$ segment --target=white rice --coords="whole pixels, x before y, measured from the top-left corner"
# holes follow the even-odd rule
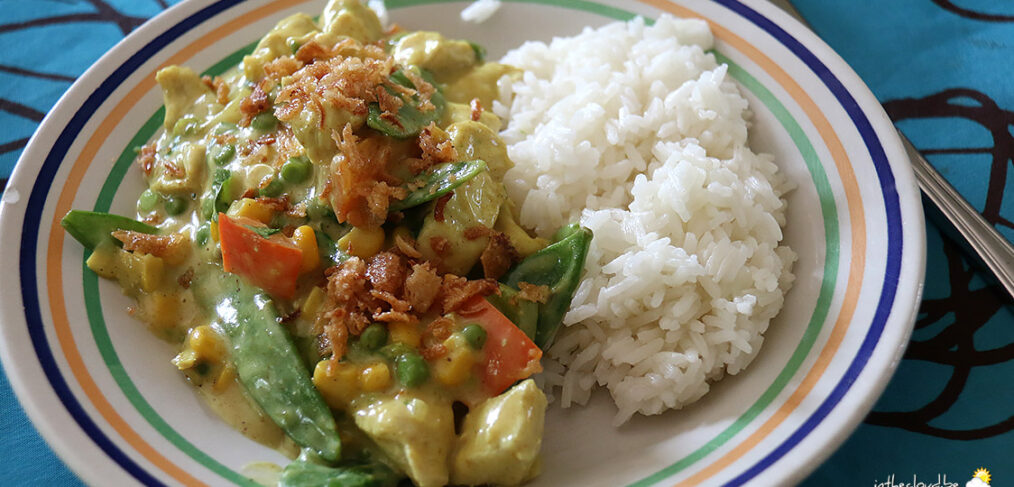
[[[487,21],[500,7],[502,3],[498,0],[477,0],[461,11],[460,16],[462,20],[477,23],[481,23]]]
[[[502,134],[516,167],[506,174],[507,189],[520,205],[521,222],[546,237],[562,225],[577,220],[595,232],[583,277],[561,331],[545,360],[544,386],[565,406],[586,403],[595,385],[607,387],[618,408],[615,424],[622,424],[635,413],[656,414],[692,403],[707,393],[711,382],[744,369],[757,354],[770,319],[777,314],[793,278],[790,269],[796,255],[781,242],[787,185],[770,156],[752,152],[746,143],[750,113],[745,98],[710,53],[714,39],[704,22],[663,16],[651,27],[640,19],[587,30],[572,38],[555,38],[549,45],[532,41],[507,54],[503,61],[526,70],[520,81],[501,80],[501,100],[493,108],[510,122]]]

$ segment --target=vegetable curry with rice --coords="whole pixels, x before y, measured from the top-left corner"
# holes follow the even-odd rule
[[[167,66],[156,74],[165,100],[164,132],[138,151],[137,163],[149,187],[137,199],[137,218],[74,210],[63,219],[64,228],[90,251],[86,266],[101,276],[115,281],[138,303],[131,313],[181,349],[172,361],[216,413],[246,435],[297,458],[278,473],[278,485],[397,485],[405,476],[419,486],[519,484],[538,474],[546,398],[530,379],[569,306],[585,260],[592,232],[575,225],[565,226],[550,240],[535,238],[520,226],[502,181],[512,164],[497,133],[502,122],[490,111],[500,77],[516,75],[512,67],[484,61],[481,46],[431,33],[382,28],[375,14],[357,0],[331,0],[318,20],[300,13],[281,20],[239,65],[218,78],[202,77],[187,67]]]

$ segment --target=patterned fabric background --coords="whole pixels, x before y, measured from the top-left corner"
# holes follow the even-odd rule
[[[29,138],[45,115],[78,76],[133,29],[179,0],[0,0],[0,58],[0,135],[0,186],[4,186]],[[0,465],[0,485],[23,486],[33,485],[74,486],[83,485],[51,451],[32,426],[17,402],[5,375],[0,374],[0,451],[3,455]]]
[[[964,485],[980,466],[991,471],[994,485],[1014,485],[1014,302],[1000,287],[971,266],[958,238],[949,237],[947,227],[932,220],[927,229],[928,244],[926,285],[918,321],[905,357],[889,387],[857,432],[804,484],[809,485],[870,485],[944,481]],[[1014,3],[965,0],[913,0],[828,2],[821,0],[794,0],[794,4],[815,29],[865,80],[891,117],[927,159],[1008,239],[1014,239],[1014,134],[1014,66],[1011,55],[1014,44]]]
[[[894,380],[861,427],[803,485],[874,485],[897,486],[917,481],[929,486],[942,480],[963,486],[977,467],[989,468],[997,486],[1014,484],[1014,318],[1014,302],[971,264],[959,242],[931,224],[928,229],[928,266],[924,301],[910,346]],[[1014,5],[1009,2],[917,0],[827,2],[823,0],[798,0],[793,2],[808,21],[857,71],[884,104],[887,111],[929,160],[1007,237],[1014,240],[1014,174],[1008,179],[1014,155],[1014,56]],[[0,45],[19,47],[0,50],[0,176],[4,185],[21,152],[39,122],[78,75],[130,31],[171,4],[174,0],[0,0]],[[4,375],[0,374],[0,483],[7,485],[80,485],[77,480],[43,442],[20,409]]]

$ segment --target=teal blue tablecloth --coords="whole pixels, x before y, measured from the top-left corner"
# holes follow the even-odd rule
[[[901,485],[915,481],[929,486],[946,476],[947,481],[963,486],[979,466],[991,470],[994,485],[1014,485],[1014,307],[1006,295],[970,267],[959,246],[931,224],[928,230],[928,272],[920,318],[906,357],[883,397],[852,437],[803,484],[808,485]],[[820,35],[856,69],[898,124],[926,156],[1006,237],[1014,239],[1014,134],[1014,2],[975,0],[851,0],[847,1],[799,0],[793,2]],[[79,74],[134,27],[171,4],[172,0],[0,0],[0,81],[0,177],[5,182],[25,144],[45,114]],[[73,474],[57,459],[31,426],[14,397],[4,375],[0,376],[0,485],[79,485]]]

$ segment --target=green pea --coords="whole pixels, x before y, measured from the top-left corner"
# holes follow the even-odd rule
[[[429,377],[429,371],[427,363],[415,350],[401,354],[395,361],[396,376],[401,383],[407,387],[413,387],[423,384]]]
[[[311,162],[305,156],[291,157],[281,168],[281,176],[287,183],[294,184],[298,184],[307,180],[310,175],[311,167]]]
[[[168,214],[173,216],[181,214],[187,209],[188,203],[186,199],[176,196],[169,196],[164,203],[165,210]]]
[[[210,224],[206,222],[198,228],[195,234],[195,239],[196,243],[200,246],[204,246],[207,242],[210,237]]]
[[[264,187],[259,190],[259,195],[262,196],[273,198],[281,195],[284,189],[284,185],[279,178],[273,178],[268,185]]]
[[[379,352],[382,356],[392,361],[396,361],[401,356],[414,350],[403,342],[394,342],[382,347]]]
[[[225,166],[234,156],[236,151],[234,144],[228,144],[223,146],[213,146],[209,152],[212,160],[216,166]]]
[[[487,339],[487,333],[479,324],[470,324],[463,328],[461,332],[469,346],[477,350],[482,349]]]
[[[149,212],[153,211],[161,199],[161,196],[156,192],[150,189],[147,189],[142,192],[138,200],[138,209],[143,212]]]
[[[388,339],[388,332],[386,326],[376,323],[375,323],[368,326],[361,334],[359,338],[359,341],[362,346],[368,350],[373,351],[378,349],[385,345]]]
[[[215,212],[215,201],[213,197],[204,196],[200,203],[200,210],[202,218],[206,219],[210,219],[214,216]]]
[[[255,129],[262,131],[269,131],[274,129],[278,121],[272,112],[269,110],[256,115],[251,122],[251,126]]]

